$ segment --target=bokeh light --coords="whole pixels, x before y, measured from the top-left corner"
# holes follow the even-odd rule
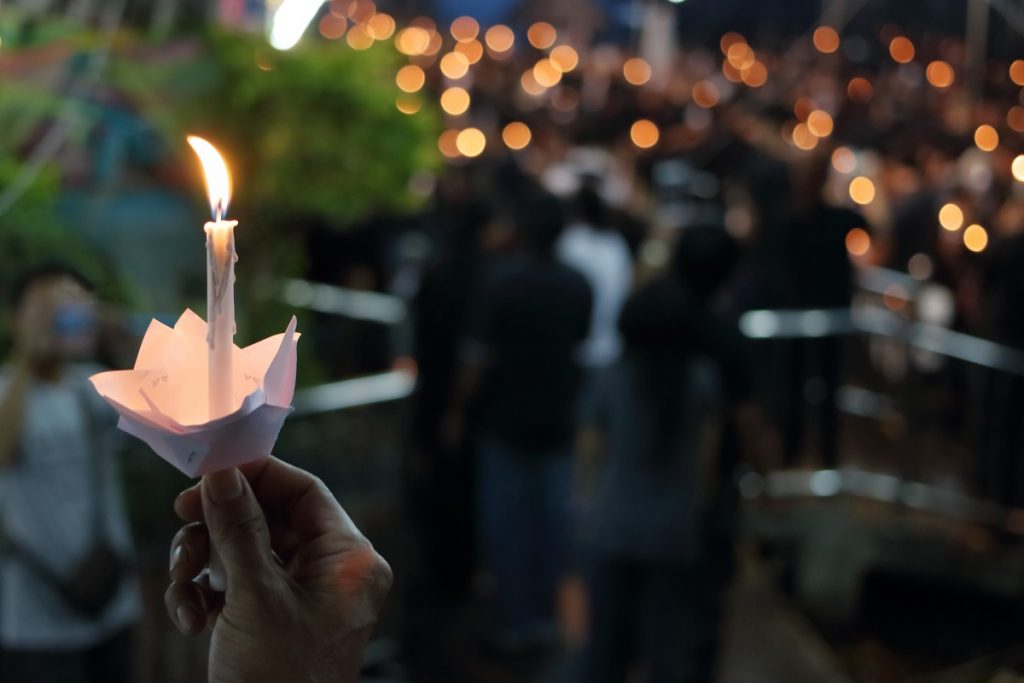
[[[576,50],[570,46],[566,45],[559,45],[552,49],[549,57],[552,64],[564,73],[573,71],[579,63],[579,56]]]
[[[438,140],[438,148],[445,157],[452,158],[458,157],[460,153],[456,142],[459,134],[459,130],[449,129],[441,133]]]
[[[1018,86],[1024,86],[1024,60],[1019,59],[1012,62],[1009,68],[1009,75],[1012,82]]]
[[[470,65],[475,64],[482,58],[484,49],[482,43],[475,39],[457,43],[454,48],[454,51],[465,56]]]
[[[499,24],[491,27],[485,32],[485,41],[488,48],[493,51],[499,53],[506,52],[514,47],[515,35],[511,28],[505,25]]]
[[[327,13],[321,19],[318,27],[320,33],[324,38],[332,40],[337,39],[343,36],[347,28],[348,23],[346,18],[331,13]]]
[[[404,114],[411,115],[420,111],[422,107],[422,100],[418,97],[406,94],[400,94],[396,99],[395,104],[397,109]]]
[[[373,45],[374,39],[368,30],[366,24],[356,24],[347,32],[346,39],[347,44],[352,48],[356,50],[363,50],[367,49]]]
[[[1016,133],[1024,132],[1024,107],[1015,105],[1008,110],[1007,117],[1007,126]]]
[[[848,232],[845,238],[845,245],[847,250],[851,255],[859,257],[866,255],[870,251],[871,245],[871,237],[863,227],[855,227]]]
[[[520,150],[528,146],[532,138],[532,134],[528,126],[524,122],[514,121],[506,125],[502,132],[502,138],[505,144],[509,149],[516,150]]]
[[[460,115],[466,112],[470,106],[471,100],[469,93],[464,89],[460,87],[453,87],[445,90],[440,97],[440,103],[443,110],[450,115]]]
[[[533,96],[538,96],[542,94],[546,91],[546,88],[538,83],[534,76],[533,68],[530,68],[523,72],[520,80],[521,86],[526,93]]]
[[[727,61],[736,68],[742,70],[751,66],[756,60],[756,55],[753,49],[747,43],[736,43],[730,46],[726,54]]]
[[[459,42],[467,42],[475,39],[479,34],[480,28],[479,24],[474,18],[467,16],[461,16],[453,21],[450,27],[450,32],[453,38]]]
[[[851,180],[849,187],[849,195],[854,202],[860,205],[865,205],[869,204],[874,200],[876,192],[874,183],[868,178],[864,176],[858,176]]]
[[[467,157],[476,157],[483,153],[486,146],[486,138],[483,132],[477,128],[470,127],[459,132],[456,138],[456,147],[461,154]]]
[[[863,77],[854,77],[849,82],[847,88],[847,93],[850,100],[858,104],[865,104],[873,100],[874,88],[871,82],[867,79]]]
[[[723,34],[720,40],[720,48],[723,55],[727,54],[730,47],[737,43],[745,43],[746,41],[744,37],[740,34],[735,32],[728,32]]]
[[[955,74],[953,68],[946,62],[941,60],[937,60],[929,63],[926,70],[926,78],[931,85],[937,88],[946,88],[952,85],[955,79]]]
[[[805,122],[800,122],[794,126],[791,134],[791,138],[794,145],[800,149],[805,151],[813,149],[817,146],[819,139],[809,128]]]
[[[833,168],[838,172],[844,174],[852,173],[856,167],[856,156],[850,148],[843,146],[835,148],[831,156],[831,163]]]
[[[807,118],[807,126],[811,133],[820,138],[828,137],[834,131],[834,123],[832,118],[828,113],[823,110],[818,109],[811,112]]]
[[[426,29],[416,26],[412,26],[401,30],[396,34],[395,39],[396,49],[403,54],[410,55],[416,55],[423,54],[430,47],[431,35]]]
[[[462,78],[467,74],[469,67],[469,62],[465,55],[455,52],[449,52],[442,57],[440,61],[440,69],[443,75],[450,79],[457,80]]]
[[[530,44],[537,49],[546,49],[552,46],[557,39],[557,31],[549,22],[537,22],[528,27],[527,37]]]
[[[651,67],[647,61],[638,57],[633,57],[625,61],[623,65],[623,76],[628,83],[637,86],[645,84],[650,80],[652,73]]]
[[[974,140],[977,147],[981,150],[986,152],[990,152],[996,149],[999,144],[999,136],[995,128],[987,124],[982,124],[976,129],[974,135]]]
[[[1011,171],[1016,181],[1024,183],[1024,155],[1017,155],[1014,159],[1011,165]]]
[[[720,100],[720,92],[717,86],[711,81],[703,80],[698,82],[692,87],[691,95],[694,103],[703,108],[711,108],[718,104]]]
[[[838,32],[833,28],[829,26],[820,26],[813,32],[813,42],[816,49],[821,52],[827,54],[834,53],[839,49],[840,39]]]
[[[940,208],[939,215],[939,222],[942,228],[951,232],[959,230],[963,226],[964,220],[964,215],[962,209],[957,205],[953,203],[947,203]]]
[[[630,131],[630,137],[634,145],[640,148],[646,149],[655,146],[659,140],[660,134],[658,127],[654,122],[646,119],[640,119],[632,124]]]
[[[391,38],[395,31],[395,21],[393,17],[386,13],[378,13],[369,18],[366,23],[367,31],[375,40],[382,41]]]
[[[895,62],[905,64],[910,62],[914,59],[915,53],[915,48],[913,43],[905,36],[899,36],[892,39],[889,46],[890,55]]]
[[[415,92],[421,89],[425,82],[425,73],[421,67],[414,65],[406,65],[399,70],[396,75],[396,85],[403,91],[409,93]]]
[[[767,82],[768,76],[768,71],[765,65],[759,61],[755,61],[750,67],[741,70],[741,79],[744,84],[750,87],[757,88],[761,87]]]
[[[966,248],[971,251],[977,253],[984,251],[988,244],[989,239],[988,234],[985,228],[978,224],[972,224],[965,229],[963,235],[963,242]]]
[[[549,88],[558,84],[562,77],[562,72],[547,58],[542,58],[536,62],[533,68],[533,74],[534,78],[538,84],[545,88]]]

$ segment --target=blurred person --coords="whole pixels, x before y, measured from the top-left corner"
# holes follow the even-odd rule
[[[87,381],[95,369],[76,362],[90,355],[96,332],[96,304],[90,283],[73,269],[60,264],[47,264],[27,272],[15,285],[13,303],[14,351],[0,373],[0,644],[4,650],[0,663],[5,683],[50,681],[115,683],[128,680],[131,661],[131,628],[140,616],[140,597],[127,565],[133,547],[112,451],[113,416]]]
[[[447,207],[441,260],[426,272],[413,304],[415,323],[415,357],[418,369],[414,424],[419,459],[417,469],[419,493],[428,498],[420,509],[417,524],[424,524],[424,551],[431,560],[432,584],[448,593],[459,593],[467,585],[472,561],[472,502],[471,469],[461,443],[452,449],[441,440],[438,427],[452,398],[459,344],[464,334],[481,278],[482,259],[480,239],[491,218],[491,208],[481,201]]]
[[[186,523],[175,536],[170,547],[170,582],[164,602],[172,622],[185,634],[211,633],[207,679],[212,683],[354,683],[358,678],[365,650],[392,581],[391,568],[375,551],[322,481],[302,470],[273,457],[204,476],[201,482],[180,493],[174,504],[175,511]],[[213,547],[223,563],[228,587],[224,593],[210,591],[204,572]]]
[[[632,285],[632,258],[625,238],[609,225],[609,216],[603,201],[591,183],[585,183],[576,194],[572,202],[569,225],[558,240],[556,250],[559,260],[583,274],[592,289],[594,300],[589,333],[581,349],[582,363],[589,368],[606,367],[615,361],[621,352],[622,342],[617,326],[619,314]]]
[[[451,443],[459,438],[471,406],[478,418],[478,531],[483,566],[494,579],[496,611],[495,645],[512,654],[554,642],[554,597],[566,566],[567,555],[575,406],[581,371],[573,358],[589,327],[592,296],[584,276],[555,260],[554,248],[565,222],[563,207],[555,197],[543,194],[522,199],[517,225],[522,248],[480,294],[477,313],[462,353],[462,364],[453,402],[443,427]]]
[[[855,227],[868,228],[865,218],[853,210],[827,204],[822,191],[828,175],[829,155],[822,153],[793,163],[790,168],[792,194],[786,230],[777,236],[777,266],[787,288],[784,307],[796,309],[849,309],[854,288],[853,270],[845,243],[847,233]],[[811,401],[819,406],[816,425],[816,454],[825,467],[834,467],[838,460],[839,420],[837,397],[840,379],[842,345],[839,337],[794,339],[790,346],[788,396],[784,432],[787,458],[794,460],[802,454],[808,424],[806,404]]]
[[[588,683],[636,681],[711,681],[716,646],[721,590],[731,573],[732,534],[719,531],[730,526],[727,494],[737,451],[730,436],[739,430],[750,442],[760,429],[748,400],[750,388],[750,361],[739,330],[712,310],[712,300],[736,261],[736,247],[722,227],[691,227],[681,235],[672,271],[639,288],[626,303],[619,324],[626,344],[621,360],[605,371],[581,410],[580,451],[591,461],[582,463],[585,506],[581,529],[590,622],[576,680]]]

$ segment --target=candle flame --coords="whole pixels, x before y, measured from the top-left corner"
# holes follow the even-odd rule
[[[186,140],[199,157],[204,173],[206,186],[212,213],[216,220],[221,220],[226,213],[231,197],[231,178],[224,159],[213,145],[204,139],[190,134]]]

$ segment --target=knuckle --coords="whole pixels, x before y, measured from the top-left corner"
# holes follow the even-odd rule
[[[389,593],[393,583],[393,572],[388,562],[368,544],[366,548],[356,551],[358,555],[357,565],[362,568],[361,579],[361,586],[367,598],[374,607],[379,607],[384,601]]]

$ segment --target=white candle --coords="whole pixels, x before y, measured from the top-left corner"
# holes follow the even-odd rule
[[[238,222],[223,220],[231,195],[230,176],[223,158],[209,142],[196,136],[188,136],[188,141],[199,157],[203,167],[211,208],[216,220],[204,224],[207,240],[207,270],[208,376],[209,400],[208,415],[211,420],[226,416],[235,410],[233,398],[233,360],[232,353],[235,330],[234,297],[234,265],[237,258],[235,249],[234,228]]]
[[[218,220],[204,224],[207,237],[207,276],[208,330],[207,340],[209,349],[208,377],[209,389],[209,418],[214,419],[230,414],[235,408],[232,395],[233,361],[232,352],[235,329],[234,298],[234,264],[237,259],[235,248],[234,229],[237,221]]]

